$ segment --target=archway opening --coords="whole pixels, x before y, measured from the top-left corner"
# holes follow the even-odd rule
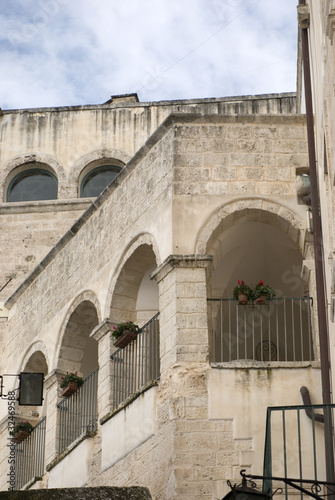
[[[98,323],[98,314],[95,306],[90,300],[83,300],[72,313],[67,323],[61,346],[58,368],[65,372],[78,372],[85,378],[98,367],[98,345],[96,341],[90,337],[90,334]]]
[[[282,222],[278,216],[276,222],[274,216],[255,211],[247,214],[229,216],[215,232],[207,251],[214,255],[209,291],[209,308],[212,360],[221,362],[240,361],[301,361],[313,359],[311,300],[309,296],[309,283],[302,277],[303,257],[298,244],[298,233]],[[275,290],[276,297],[262,305],[257,304],[255,297],[250,297],[247,304],[240,304],[233,297],[234,287],[242,280],[253,289],[261,279]]]
[[[111,304],[110,317],[118,321],[133,321],[141,326],[152,318],[159,311],[159,300],[158,287],[157,283],[150,279],[150,274],[157,266],[156,257],[151,246],[144,244],[137,248],[131,256],[127,260],[120,273],[115,287]]]

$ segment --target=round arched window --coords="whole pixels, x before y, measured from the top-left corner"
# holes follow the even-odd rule
[[[10,202],[33,201],[57,199],[58,184],[57,179],[51,172],[41,169],[29,169],[18,174],[10,183],[7,192],[7,201]]]
[[[81,186],[80,193],[80,197],[97,197],[114,179],[122,169],[120,166],[112,165],[102,165],[90,171],[83,179]]]

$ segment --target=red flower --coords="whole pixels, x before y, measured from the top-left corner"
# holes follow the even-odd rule
[[[241,284],[244,285],[244,281],[242,279]]]
[[[238,282],[239,286],[241,283],[241,281],[239,279]]]
[[[262,279],[259,283],[259,285],[263,286],[264,285],[264,281]]]

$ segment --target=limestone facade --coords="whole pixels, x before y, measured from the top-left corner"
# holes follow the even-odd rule
[[[315,130],[315,145],[322,220],[323,241],[325,269],[325,282],[329,335],[329,353],[332,367],[331,374],[331,383],[333,388],[335,383],[335,323],[335,298],[334,231],[335,204],[334,199],[335,153],[334,147],[335,131],[334,113],[335,109],[335,94],[334,90],[335,72],[335,4],[333,0],[327,0],[320,2],[313,0],[307,0],[305,8],[307,13],[309,45],[311,66],[311,77],[313,89],[313,106]],[[302,95],[302,106],[304,102],[304,95]]]
[[[306,213],[308,208],[297,194],[296,177],[308,171],[305,117],[296,113],[295,95],[284,95],[142,104],[135,102],[63,109],[4,112],[1,160],[1,186],[5,194],[12,170],[32,162],[48,165],[58,175],[59,197],[55,201],[26,203],[1,203],[0,211],[6,227],[2,249],[8,253],[8,272],[18,274],[3,291],[2,350],[1,372],[41,371],[45,372],[45,397],[43,407],[16,407],[17,414],[37,422],[46,416],[44,473],[32,479],[26,487],[36,489],[44,488],[146,485],[155,500],[220,499],[228,490],[226,481],[238,482],[241,468],[262,475],[266,410],[268,406],[301,405],[299,388],[306,384],[315,403],[320,403],[320,371],[314,301],[310,311],[310,353],[306,356],[302,342],[295,340],[301,352],[285,358],[279,351],[280,339],[270,341],[277,353],[268,359],[256,357],[256,346],[249,350],[250,339],[240,326],[227,343],[227,324],[221,329],[221,347],[214,332],[219,320],[208,299],[228,300],[238,279],[255,285],[262,278],[276,289],[278,297],[303,300],[315,297],[313,253]],[[117,322],[130,320],[142,326],[158,313],[159,377],[153,377],[136,392],[115,406],[115,397],[123,380],[130,386],[134,377],[114,370],[122,361],[124,370],[151,349],[147,343],[128,360],[115,348],[111,334]],[[59,445],[64,426],[61,416],[60,380],[64,373],[77,371],[87,378],[97,368],[97,426],[82,433],[60,452]],[[95,200],[78,199],[78,185],[85,169],[101,158],[114,159],[125,165],[115,180]],[[8,451],[8,411],[4,404],[1,410],[1,489],[7,489]],[[275,306],[271,303],[260,310],[251,305],[243,312],[269,320]],[[7,383],[6,391],[16,388],[15,381]],[[279,458],[274,470],[281,472],[282,464]],[[220,350],[231,353],[228,360]]]

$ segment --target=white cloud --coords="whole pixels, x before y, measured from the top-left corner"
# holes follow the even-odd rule
[[[7,3],[0,16],[2,31],[0,35],[1,59],[0,106],[4,108],[69,105],[104,102],[111,95],[138,91],[140,100],[156,100],[294,91],[296,75],[296,7],[291,0],[272,2],[264,0],[129,0],[121,2],[115,0],[67,0],[48,0],[36,2],[32,0],[15,0]]]

